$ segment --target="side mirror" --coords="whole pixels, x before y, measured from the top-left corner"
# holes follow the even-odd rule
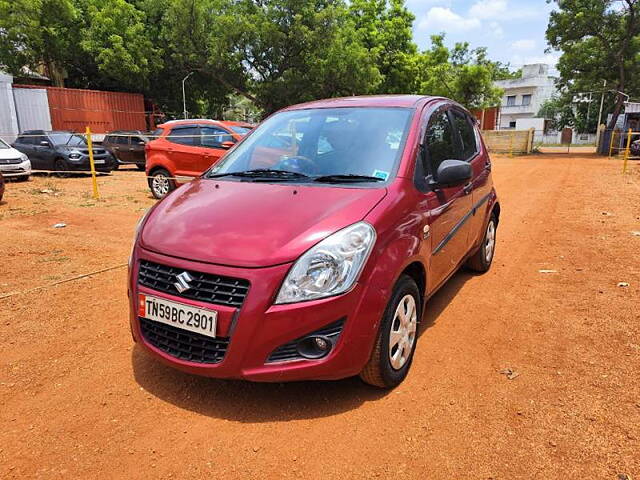
[[[50,143],[48,141],[44,140],[42,141],[40,141],[40,146],[50,147]]]
[[[138,145],[146,145],[146,142],[142,141],[137,142]]]
[[[231,141],[225,141],[220,144],[222,148],[227,149],[229,149],[234,146],[235,142]]]
[[[437,185],[443,187],[450,187],[460,185],[469,181],[472,177],[472,166],[467,162],[459,160],[444,160],[438,167],[436,175],[437,176],[436,181]]]

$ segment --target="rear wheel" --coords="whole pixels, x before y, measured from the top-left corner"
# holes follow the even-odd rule
[[[481,273],[487,272],[491,266],[495,251],[497,227],[497,219],[494,213],[492,213],[486,228],[484,236],[480,247],[476,253],[468,259],[466,266],[472,270]]]
[[[176,188],[175,181],[171,177],[168,171],[164,169],[157,169],[153,171],[148,179],[148,183],[152,193],[155,198],[160,199],[164,198],[168,193]]]
[[[145,165],[143,164],[136,164],[136,168],[140,171],[144,171],[145,169]]]
[[[56,175],[60,178],[67,178],[70,176],[68,163],[63,159],[59,158],[54,161],[54,170],[56,171]]]
[[[369,361],[360,374],[361,379],[368,384],[383,388],[392,388],[400,384],[408,374],[412,361],[417,339],[417,327],[421,314],[421,295],[415,282],[411,277],[403,275],[398,281],[383,315],[375,345]]]

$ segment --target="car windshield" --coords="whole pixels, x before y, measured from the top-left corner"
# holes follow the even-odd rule
[[[413,110],[404,108],[351,108],[311,109],[287,111],[276,114],[259,126],[245,141],[241,143],[209,171],[208,176],[233,176],[234,172],[267,172],[271,174],[284,172],[291,174],[285,180],[304,178],[332,183],[331,179],[358,181],[385,181],[392,175],[403,146]]]
[[[66,133],[53,133],[49,135],[49,136],[55,145],[81,146],[85,146],[86,142],[84,137],[79,135]]]
[[[252,128],[240,126],[230,126],[231,130],[236,133],[243,135],[247,134],[251,129]]]
[[[0,139],[0,149],[7,149],[11,148],[4,140]]]

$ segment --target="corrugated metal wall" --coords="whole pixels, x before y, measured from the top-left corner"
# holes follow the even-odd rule
[[[47,91],[51,121],[53,129],[77,131],[82,133],[88,125],[94,133],[104,133],[115,130],[146,130],[146,121],[143,95],[137,94],[78,89],[51,87],[45,87]],[[14,85],[15,88],[39,88],[34,86]]]
[[[12,76],[0,73],[0,138],[9,143],[13,142],[17,136],[18,132],[18,128],[17,119],[11,85],[13,80]]]
[[[44,130],[51,130],[52,128],[47,92],[46,89],[26,89],[14,88],[13,93],[19,128],[20,132],[27,130],[39,129]]]

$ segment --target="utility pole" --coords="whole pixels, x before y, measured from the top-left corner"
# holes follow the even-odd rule
[[[183,78],[182,82],[182,86],[183,106],[183,111],[184,119],[187,119],[186,101],[185,86],[185,81],[195,72],[191,72]]]
[[[598,123],[597,128],[599,128],[601,121],[603,109],[604,96],[606,87],[606,80],[604,80],[603,83],[603,89],[601,95],[600,110],[599,108]]]

